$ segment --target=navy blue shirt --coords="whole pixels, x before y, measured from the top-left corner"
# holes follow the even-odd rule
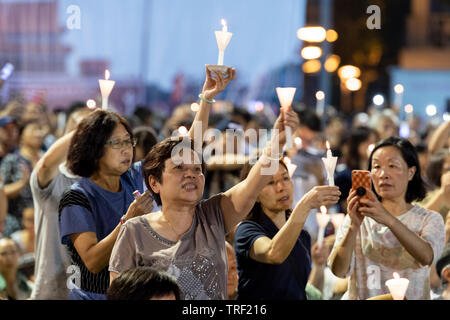
[[[99,242],[113,231],[119,223],[120,219],[127,211],[129,206],[134,200],[133,191],[138,190],[143,194],[142,166],[140,161],[132,165],[125,173],[120,176],[121,191],[117,192],[111,192],[104,189],[97,185],[88,178],[82,178],[71,186],[69,190],[65,192],[60,203],[60,219],[59,223],[61,240],[62,244],[67,245],[71,253],[73,263],[81,269],[81,289],[88,292],[99,293],[104,294],[109,284],[109,277],[108,266],[98,274],[92,274],[85,266],[72,244],[70,237],[71,234],[87,232],[95,232]]]
[[[307,300],[306,296],[305,289],[311,269],[311,259],[310,255],[311,241],[310,235],[303,229],[298,238],[294,247],[286,260],[282,263],[277,265],[258,262],[250,258],[250,250],[256,240],[260,237],[265,236],[272,239],[279,230],[267,215],[261,211],[254,214],[251,220],[244,220],[238,227],[235,233],[235,249],[239,278],[238,293],[237,300]],[[294,272],[294,264],[296,266],[297,278]]]

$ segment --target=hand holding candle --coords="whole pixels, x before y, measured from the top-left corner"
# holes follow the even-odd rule
[[[318,240],[317,240],[319,248],[320,246],[321,248],[323,241],[324,237],[325,229],[330,220],[330,216],[327,213],[327,209],[324,205],[320,206],[320,212],[316,213],[316,219],[319,226]]]
[[[281,107],[282,111],[288,111],[292,104],[296,90],[296,88],[292,87],[277,87],[276,90]],[[286,139],[286,145],[287,149],[292,149],[293,147],[292,134],[292,129],[288,126],[285,127]]]
[[[326,144],[327,148],[326,158],[322,158],[323,163],[324,163],[327,174],[327,176],[328,182],[330,186],[334,186],[334,173],[336,166],[338,157],[333,157],[331,151],[329,142],[327,140]]]
[[[388,287],[391,294],[394,300],[403,300],[405,296],[409,284],[409,280],[405,278],[400,278],[399,274],[395,272],[394,271],[393,277],[395,278],[386,281],[386,286]]]
[[[108,102],[109,96],[115,84],[115,81],[109,80],[110,76],[110,74],[109,70],[105,70],[105,79],[99,79],[99,83],[102,97],[102,109],[107,111],[108,107]]]

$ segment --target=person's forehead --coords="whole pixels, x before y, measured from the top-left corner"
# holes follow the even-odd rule
[[[112,133],[111,136],[112,139],[117,138],[129,137],[130,135],[129,133],[121,123],[117,124]]]
[[[376,161],[377,160],[393,160],[391,161],[398,160],[403,160],[403,158],[401,152],[396,147],[392,146],[385,146],[387,147],[382,147],[376,150],[373,155],[372,160]]]

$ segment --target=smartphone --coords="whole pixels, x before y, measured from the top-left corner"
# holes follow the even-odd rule
[[[0,74],[0,78],[3,80],[7,80],[13,72],[14,71],[14,67],[11,63],[7,63],[1,70]]]
[[[352,189],[356,191],[357,195],[362,198],[367,196],[367,191],[365,190],[370,190],[372,187],[371,176],[370,171],[366,170],[352,170]]]

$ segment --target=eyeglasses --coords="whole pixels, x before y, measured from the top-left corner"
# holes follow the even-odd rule
[[[113,149],[120,149],[132,147],[135,147],[137,142],[136,138],[131,138],[133,139],[121,140],[123,141],[117,140],[111,140],[106,142],[106,144],[110,145]]]

